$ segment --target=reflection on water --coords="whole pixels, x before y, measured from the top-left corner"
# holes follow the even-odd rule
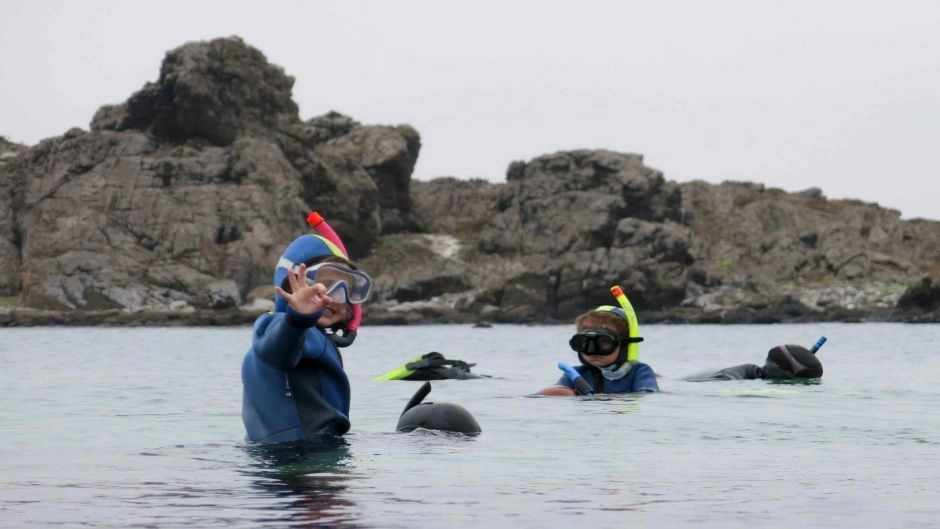
[[[278,500],[266,504],[268,513],[255,521],[262,523],[288,523],[294,527],[357,527],[354,518],[354,503],[344,496],[351,478],[348,467],[350,456],[347,442],[340,437],[325,436],[320,439],[298,443],[286,443],[275,445],[246,445],[245,450],[250,457],[250,466],[244,471],[251,479],[251,485],[260,495]]]

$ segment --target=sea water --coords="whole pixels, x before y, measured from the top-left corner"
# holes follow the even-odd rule
[[[257,449],[242,442],[240,365],[250,340],[250,328],[81,328],[47,327],[0,329],[0,527],[256,527],[485,528],[610,527],[847,527],[910,528],[940,526],[940,384],[940,325],[868,324],[816,324],[808,325],[642,325],[641,359],[654,367],[663,393],[606,397],[539,397],[532,394],[559,379],[558,361],[578,361],[566,345],[573,326],[465,325],[366,327],[344,356],[352,387],[352,429],[342,442],[300,450]],[[459,403],[473,413],[484,431],[477,437],[423,431],[395,433],[397,416],[421,382],[371,380],[419,354],[434,351],[475,364],[472,370],[492,379],[436,381],[426,401]],[[826,371],[819,383],[783,384],[762,381],[686,382],[684,376],[743,363],[762,364],[768,348],[785,342],[810,346],[822,335],[829,339],[818,353]]]

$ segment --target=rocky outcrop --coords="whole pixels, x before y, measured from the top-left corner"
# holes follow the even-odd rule
[[[147,132],[157,143],[178,143],[196,139],[221,147],[232,145],[238,138],[247,136],[275,138],[277,133],[288,131],[298,124],[297,106],[290,96],[294,80],[279,67],[269,64],[260,51],[244,44],[240,39],[234,38],[187,44],[169,52],[162,63],[158,81],[147,84],[121,105],[102,107],[94,117],[90,126],[93,131],[107,130],[120,131],[129,130]]]
[[[607,288],[621,283],[646,321],[741,322],[897,320],[936,321],[931,284],[925,277],[937,276],[940,259],[940,223],[925,220],[901,221],[897,211],[852,200],[828,201],[817,188],[794,194],[746,182],[676,184],[643,164],[641,156],[603,151],[570,151],[511,164],[505,185],[442,179],[413,186],[415,211],[434,236],[426,234],[380,246],[363,265],[379,271],[385,297],[369,313],[384,321],[420,321],[432,318],[465,321],[482,318],[497,321],[568,321],[581,310],[613,302]],[[450,256],[434,250],[434,237],[452,237]],[[422,296],[400,294],[421,291]]]
[[[6,164],[7,160],[14,158],[21,152],[26,150],[28,146],[9,141],[6,137],[0,136],[0,167]]]
[[[237,37],[185,45],[168,53],[158,79],[131,96],[126,103],[102,108],[93,118],[90,132],[75,129],[17,154],[0,167],[0,297],[15,297],[18,306],[36,309],[82,311],[160,309],[179,303],[204,310],[225,310],[245,304],[254,288],[269,283],[276,258],[287,242],[308,229],[302,221],[311,208],[327,212],[335,229],[350,240],[353,257],[367,254],[380,233],[413,227],[408,183],[420,148],[419,135],[410,127],[368,127],[335,113],[302,122],[291,98],[293,79]]]
[[[309,229],[302,220],[311,209],[325,213],[359,264],[375,278],[376,294],[365,310],[366,324],[452,321],[567,322],[582,310],[613,302],[608,287],[622,284],[645,321],[738,322],[852,320],[939,321],[940,223],[926,220],[901,221],[897,211],[853,200],[827,200],[817,188],[794,194],[748,182],[671,182],[637,155],[600,150],[559,152],[509,164],[505,183],[445,178],[424,182],[410,180],[421,147],[419,133],[409,126],[364,125],[335,111],[303,121],[291,96],[293,79],[238,37],[187,44],[167,53],[158,78],[120,104],[99,109],[88,132],[76,128],[31,148],[0,141],[0,324],[244,324],[272,305],[271,270],[285,244]]]
[[[683,185],[683,219],[695,236],[693,251],[696,256],[692,284],[685,303],[703,308],[713,303],[728,305],[719,292],[737,291],[745,305],[756,309],[788,296],[800,302],[800,318],[811,319],[836,311],[858,311],[884,314],[894,307],[903,289],[929,273],[940,255],[940,223],[923,221],[900,221],[900,212],[853,200],[829,201],[816,188],[795,194],[754,184],[728,182],[718,186],[697,182]]]

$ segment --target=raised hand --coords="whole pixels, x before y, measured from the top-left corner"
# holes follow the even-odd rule
[[[305,314],[312,314],[321,310],[329,304],[331,300],[326,293],[326,287],[319,283],[308,284],[306,280],[306,265],[302,263],[296,271],[292,268],[288,269],[288,278],[291,289],[291,293],[277,286],[276,292],[283,297],[294,311]]]

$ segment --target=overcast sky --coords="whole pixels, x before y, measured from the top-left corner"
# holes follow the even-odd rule
[[[760,0],[660,1],[369,1],[102,1],[3,0],[0,12],[0,135],[29,145],[77,126],[85,129],[99,106],[122,102],[149,81],[156,81],[165,52],[191,41],[238,35],[295,78],[294,96],[304,120],[335,109],[365,124],[410,124],[421,133],[422,149],[414,177],[420,179],[448,176],[504,181],[508,163],[562,150],[589,148],[644,154],[646,164],[662,171],[669,180],[748,180],[793,191],[819,186],[828,198],[857,198],[900,210],[903,218],[923,217],[940,220],[940,1],[764,1]]]

